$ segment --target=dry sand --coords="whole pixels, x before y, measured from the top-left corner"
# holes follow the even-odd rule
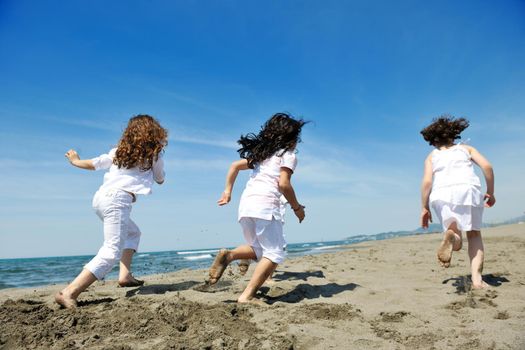
[[[63,286],[54,286],[35,289],[10,289],[0,291],[0,349],[18,348],[69,349],[80,348],[103,349],[463,349],[525,349],[525,224],[496,227],[483,231],[486,253],[484,276],[491,288],[481,291],[470,291],[468,257],[465,244],[461,252],[454,254],[451,268],[440,268],[434,255],[441,239],[441,234],[428,234],[353,245],[341,252],[290,259],[277,269],[274,284],[263,287],[259,295],[270,306],[237,305],[234,301],[244,287],[253,270],[253,265],[246,276],[240,278],[234,265],[228,269],[220,282],[213,288],[202,285],[207,273],[202,270],[186,270],[168,274],[146,277],[146,285],[139,288],[118,288],[114,281],[96,284],[80,297],[80,307],[74,311],[61,309],[52,302],[52,295]]]

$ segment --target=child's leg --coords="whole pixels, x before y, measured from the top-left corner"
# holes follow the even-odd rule
[[[62,306],[69,309],[74,308],[78,305],[76,300],[81,292],[88,288],[91,284],[95,282],[97,279],[93,273],[86,269],[83,269],[79,275],[64,289],[60,292],[55,295],[55,301]]]
[[[258,219],[256,222],[257,243],[262,249],[262,256],[256,267],[251,279],[246,288],[238,299],[238,303],[252,302],[257,291],[261,286],[271,275],[279,263],[283,262],[286,254],[283,247],[285,243],[282,230],[282,222],[277,220],[264,220]]]
[[[131,206],[131,197],[127,193],[120,191],[120,192],[104,194],[105,196],[97,208],[97,214],[103,219],[104,227],[104,243],[95,257],[86,265],[84,269],[71,284],[55,295],[55,301],[66,308],[72,308],[76,306],[76,297],[97,279],[103,279],[106,274],[111,270],[115,263],[119,261],[122,253],[122,247],[123,237],[128,223]]]
[[[213,284],[217,283],[226,268],[232,261],[242,259],[247,259],[256,260],[257,258],[256,254],[254,250],[251,246],[247,245],[242,245],[232,250],[222,249],[217,255],[209,271],[209,278],[208,283]]]
[[[277,264],[273,262],[267,258],[263,257],[257,265],[251,279],[241,295],[236,302],[243,303],[251,302],[255,295],[257,291],[272,273],[277,265]]]
[[[452,257],[452,251],[459,251],[462,246],[462,241],[461,232],[458,228],[456,223],[452,222],[448,227],[447,231],[445,231],[443,239],[438,249],[437,254],[438,260],[441,266],[448,268]]]
[[[468,252],[471,264],[471,270],[472,288],[477,289],[485,288],[488,286],[482,279],[482,274],[484,258],[484,248],[480,231],[467,231],[468,247]]]
[[[131,264],[133,256],[138,248],[139,243],[141,234],[140,230],[136,224],[130,219],[129,219],[127,227],[127,231],[128,233],[124,243],[124,247],[120,261],[119,279],[118,280],[119,285],[123,287],[133,287],[143,285],[144,281],[138,280],[132,275],[131,270]]]
[[[266,281],[266,283],[271,284],[275,283],[274,278],[273,280],[273,275],[278,265],[279,264],[274,264],[274,265]]]

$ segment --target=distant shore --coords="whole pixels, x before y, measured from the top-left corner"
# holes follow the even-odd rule
[[[349,347],[358,349],[525,349],[525,270],[525,225],[515,224],[484,229],[483,234],[486,251],[484,276],[491,288],[480,291],[470,291],[467,245],[453,256],[452,265],[448,270],[438,266],[435,251],[441,239],[441,234],[427,234],[354,244],[339,252],[291,258],[276,270],[275,283],[263,286],[259,297],[268,303],[268,307],[237,305],[234,301],[245,285],[253,270],[253,265],[246,276],[240,277],[234,264],[227,270],[222,280],[214,288],[203,285],[207,270],[186,269],[172,273],[147,276],[145,286],[138,288],[117,288],[115,282],[97,283],[80,297],[80,307],[74,311],[59,309],[51,298],[62,286],[5,289],[0,291],[0,349],[25,348],[162,349],[341,349]]]

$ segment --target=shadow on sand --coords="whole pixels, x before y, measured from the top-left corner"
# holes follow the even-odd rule
[[[292,272],[286,271],[282,272],[276,271],[279,273],[274,274],[272,278],[277,281],[290,280],[300,280],[307,281],[308,277],[325,278],[324,274],[322,271],[318,270],[318,271],[296,272]]]
[[[471,275],[464,275],[466,276],[461,276],[445,279],[447,280],[442,281],[442,284],[446,284],[450,281],[453,281],[452,286],[456,288],[455,293],[460,294],[468,293],[471,289]],[[482,276],[483,280],[489,285],[493,287],[500,287],[503,283],[510,282],[506,277],[500,274],[486,274]]]
[[[105,303],[110,303],[116,300],[118,300],[114,298],[107,297],[105,298],[96,299],[92,300],[86,300],[78,301],[78,306],[81,307],[92,305],[104,304]]]
[[[268,304],[272,304],[276,302],[297,303],[305,299],[316,299],[320,297],[331,297],[342,292],[354,290],[358,285],[354,283],[350,283],[342,285],[335,283],[327,283],[329,284],[321,285],[299,284],[293,290],[285,292],[284,294],[277,295],[273,290],[267,287],[262,287],[259,292],[263,296],[267,299]]]
[[[166,284],[144,285],[126,292],[126,297],[131,297],[137,295],[164,294],[168,292],[172,292],[186,290],[190,289],[196,285],[202,284],[201,282],[191,281],[182,282],[173,284]]]

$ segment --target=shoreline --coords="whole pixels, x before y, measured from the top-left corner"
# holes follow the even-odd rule
[[[525,347],[525,307],[522,302],[525,289],[525,225],[514,224],[485,229],[482,233],[486,251],[484,276],[490,287],[486,290],[470,290],[467,244],[453,256],[452,265],[449,269],[440,268],[434,255],[441,239],[441,234],[422,234],[352,244],[337,253],[324,253],[287,259],[276,271],[274,284],[263,286],[259,295],[269,306],[239,305],[234,302],[251,276],[253,264],[245,277],[239,276],[235,264],[229,267],[220,282],[213,287],[203,285],[207,270],[181,270],[165,274],[145,276],[146,284],[138,288],[116,288],[116,281],[96,283],[79,297],[80,307],[73,311],[60,309],[51,298],[63,285],[34,288],[13,288],[0,290],[0,348],[52,348],[133,349],[205,348],[216,349],[341,349],[345,343],[360,349],[519,349]]]

